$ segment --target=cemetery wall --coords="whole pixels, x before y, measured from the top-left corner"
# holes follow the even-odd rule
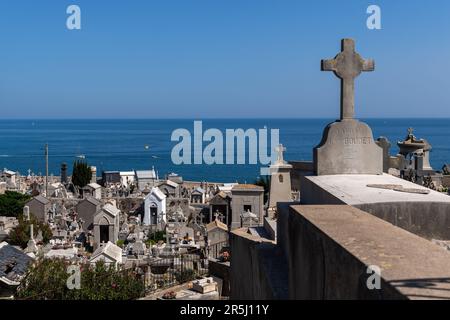
[[[418,202],[411,201],[407,202],[399,202],[379,203],[355,205],[355,207],[371,214],[410,232],[418,235],[427,239],[450,240],[450,208],[449,203],[433,202]]]
[[[215,259],[209,259],[208,264],[208,270],[210,275],[217,277],[223,280],[222,290],[221,295],[224,296],[229,296],[230,292],[230,263],[228,262],[221,262]]]
[[[269,249],[275,247],[275,242],[248,234],[245,229],[236,229],[230,233],[231,253],[230,284],[230,300],[254,300],[252,299],[260,300],[275,299],[276,293],[271,287],[269,275],[265,272],[264,261],[264,257],[265,249]]]
[[[289,240],[289,245],[279,243],[288,250],[286,257],[289,271],[289,299],[405,299],[428,298],[449,298],[448,283],[450,272],[447,267],[450,262],[450,254],[431,242],[392,225],[382,220],[351,206],[323,206],[293,206],[278,219],[287,220],[287,235],[282,241]],[[380,287],[370,290],[367,284],[372,272],[368,272],[368,267],[373,265],[381,267]]]

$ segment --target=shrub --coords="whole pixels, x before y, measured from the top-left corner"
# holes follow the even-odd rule
[[[49,242],[53,235],[49,225],[43,222],[38,221],[31,213],[29,221],[25,220],[23,216],[19,216],[19,224],[10,231],[9,236],[11,244],[19,246],[23,248],[27,248],[27,244],[30,239],[30,225],[33,224],[35,238],[40,229],[41,233],[42,231],[43,241],[44,244]]]
[[[175,272],[175,277],[178,282],[180,283],[184,283],[190,281],[195,280],[197,275],[195,271],[192,269],[187,269],[185,270],[180,271],[176,273]]]
[[[28,195],[26,195],[16,192],[10,191],[6,191],[5,194],[0,195],[0,216],[18,217],[22,214],[25,203],[29,201],[32,198]]]
[[[67,271],[67,267],[71,264],[61,259],[46,259],[40,258],[28,270],[16,293],[16,299],[51,300],[127,300],[139,298],[144,295],[144,283],[134,271],[130,270],[122,270],[118,271],[113,268],[110,268],[102,262],[99,262],[94,266],[87,264],[80,266],[81,278],[80,289],[74,289],[70,290],[67,286],[67,281],[70,275]]]

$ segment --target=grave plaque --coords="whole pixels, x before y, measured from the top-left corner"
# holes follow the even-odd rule
[[[353,118],[354,114],[354,80],[362,71],[374,71],[374,64],[373,60],[363,60],[359,54],[355,52],[355,45],[353,39],[344,39],[342,42],[342,51],[334,59],[322,61],[322,71],[333,71],[337,77],[341,79],[341,119],[330,124],[325,128],[322,139],[319,145],[314,148],[314,156],[315,174],[320,175],[353,174],[383,174],[383,150],[374,142],[372,131],[368,125]]]

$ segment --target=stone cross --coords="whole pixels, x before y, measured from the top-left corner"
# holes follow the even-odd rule
[[[374,59],[364,60],[355,50],[355,43],[353,39],[343,39],[341,46],[342,46],[341,51],[334,59],[326,60],[322,60],[321,71],[333,71],[337,77],[341,78],[341,113],[340,118],[341,120],[348,119],[353,119],[354,115],[354,79],[359,76],[362,71],[374,71],[375,66]]]
[[[279,144],[275,149],[275,150],[277,153],[277,162],[280,163],[284,163],[283,152],[287,150],[286,149],[282,144]]]

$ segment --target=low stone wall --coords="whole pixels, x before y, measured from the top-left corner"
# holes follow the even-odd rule
[[[430,194],[420,194],[399,192],[377,188],[370,188],[365,184],[397,184],[402,185],[406,188],[426,189],[407,181],[389,175],[377,176],[349,176],[338,176],[304,177],[302,180],[301,203],[307,205],[332,205],[347,204],[360,209],[415,234],[428,239],[450,240],[450,200],[448,196],[435,191],[429,190]]]
[[[274,299],[283,299],[287,298],[287,273],[285,267],[284,255],[277,248],[274,241],[269,240],[248,234],[245,229],[236,229],[230,233],[231,253],[230,286],[230,299],[234,300],[253,299],[261,300]]]
[[[409,202],[363,204],[353,206],[371,214],[395,225],[429,240],[433,239],[446,240],[450,240],[450,207],[447,203],[433,202],[428,203],[411,201]]]
[[[265,216],[263,226],[266,231],[269,235],[270,236],[270,240],[272,240],[276,241],[277,239],[277,225],[275,221],[266,217]]]
[[[284,212],[279,218],[287,233],[285,237],[278,237],[280,245],[286,252],[289,280],[289,298],[294,299],[425,299],[450,298],[450,253],[427,240],[408,232],[370,214],[353,207],[344,205],[305,205],[295,206],[280,208]],[[380,289],[369,290],[366,282],[374,272],[368,272],[368,266],[378,266],[381,270]],[[241,251],[249,250],[248,244],[241,235]],[[247,281],[243,277],[241,285],[251,287],[255,278]],[[252,292],[248,292],[248,297],[254,299]],[[239,268],[246,268],[243,266],[235,266]]]
[[[223,280],[221,296],[229,297],[230,293],[230,262],[221,262],[215,259],[209,259],[208,264],[208,270],[210,275],[217,277]]]

